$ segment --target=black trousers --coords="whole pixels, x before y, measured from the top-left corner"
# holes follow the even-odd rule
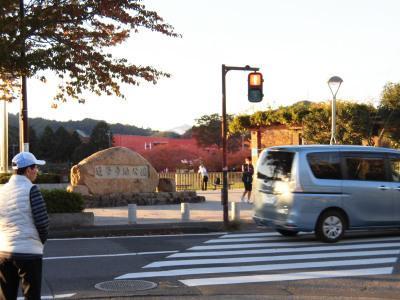
[[[203,176],[202,181],[202,190],[207,190],[207,188],[208,176]]]
[[[26,259],[4,258],[0,257],[0,300],[13,300],[17,299],[19,283],[21,280],[23,294],[27,300],[41,300],[41,289],[42,267],[42,258]]]

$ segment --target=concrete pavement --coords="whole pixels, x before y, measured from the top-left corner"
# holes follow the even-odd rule
[[[190,222],[215,222],[222,221],[223,213],[221,202],[221,190],[209,190],[207,191],[197,191],[197,195],[206,197],[206,201],[202,203],[190,203]],[[137,224],[148,224],[171,223],[181,223],[181,208],[179,204],[172,205],[163,205],[141,206],[137,206]],[[95,225],[124,225],[128,224],[128,206],[123,207],[103,208],[89,208],[84,210],[87,212],[93,212],[95,217]],[[248,203],[241,203],[240,214],[242,220],[251,220],[252,216],[252,204]],[[243,191],[238,189],[233,190],[229,190],[228,195],[229,202],[241,202],[240,199]]]
[[[238,189],[228,190],[228,199],[230,203],[235,202],[240,204],[240,215],[241,225],[230,228],[224,228],[223,223],[223,209],[221,203],[221,190],[197,191],[197,194],[205,197],[206,201],[202,203],[190,203],[190,221],[182,221],[180,204],[166,205],[137,206],[137,224],[128,224],[128,207],[96,208],[91,208],[85,209],[85,212],[93,212],[94,216],[94,226],[74,228],[70,228],[54,229],[50,231],[50,238],[103,236],[124,235],[168,234],[175,233],[195,233],[219,231],[225,230],[252,229],[256,227],[252,220],[253,210],[251,203],[241,203],[240,199],[243,191]],[[228,215],[232,216],[230,210]]]

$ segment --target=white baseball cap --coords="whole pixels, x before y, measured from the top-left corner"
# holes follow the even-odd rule
[[[31,165],[44,165],[46,162],[43,160],[37,160],[35,156],[32,153],[28,152],[21,152],[14,156],[12,160],[12,169],[14,169],[14,170],[23,168],[27,167]]]

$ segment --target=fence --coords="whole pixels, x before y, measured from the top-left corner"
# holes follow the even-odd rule
[[[159,178],[167,178],[175,180],[177,190],[201,190],[201,185],[202,179],[200,174],[192,172],[193,173],[174,173],[168,172],[170,173],[159,173]],[[242,172],[228,172],[228,183],[231,188],[243,188],[242,176]],[[220,178],[221,185],[216,186],[220,189],[222,186],[222,178],[223,172],[209,172],[208,175],[209,178],[208,183],[208,189],[213,189],[214,187],[213,183],[215,182],[216,178]]]

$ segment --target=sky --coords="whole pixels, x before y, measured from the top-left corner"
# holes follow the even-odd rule
[[[39,117],[63,121],[90,118],[104,120],[110,123],[122,123],[155,130],[167,130],[186,124],[192,126],[200,116],[216,113],[222,114],[221,65],[259,67],[264,77],[264,100],[254,105],[247,101],[247,72],[231,71],[226,76],[227,102],[227,113],[232,114],[249,114],[272,107],[286,106],[302,100],[318,102],[333,98],[326,81],[332,76],[339,76],[344,80],[337,95],[338,99],[377,104],[384,86],[388,82],[400,82],[400,19],[398,15],[400,8],[400,1],[396,0],[228,0],[143,0],[146,8],[157,11],[183,38],[172,38],[144,30],[132,35],[124,44],[112,50],[113,55],[126,57],[130,62],[143,65],[150,65],[171,74],[171,78],[162,78],[157,85],[144,83],[139,86],[123,86],[126,99],[86,94],[86,104],[72,102],[59,104],[57,109],[50,108],[55,94],[57,82],[51,79],[45,84],[33,79],[28,80],[28,117]],[[9,112],[18,113],[20,103],[16,102],[9,105]]]

